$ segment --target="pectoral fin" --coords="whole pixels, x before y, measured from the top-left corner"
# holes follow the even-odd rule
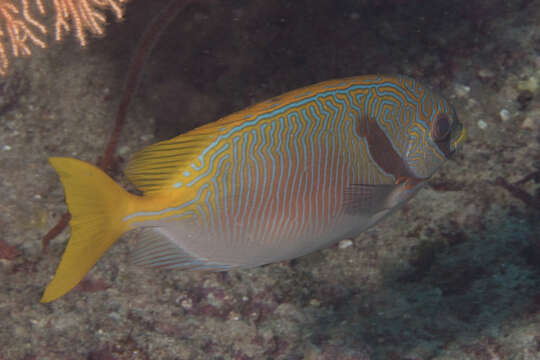
[[[384,184],[380,185],[360,184],[351,184],[346,188],[344,197],[345,201],[345,209],[348,214],[353,215],[372,215],[381,211],[389,208],[387,201],[398,185],[390,185]]]
[[[402,177],[397,180],[395,184],[367,185],[369,184],[352,184],[347,187],[345,191],[345,208],[347,213],[351,215],[371,215],[379,213],[384,210],[394,209],[409,200],[425,185],[425,181],[420,179]]]

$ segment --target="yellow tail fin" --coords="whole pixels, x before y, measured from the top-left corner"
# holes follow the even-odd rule
[[[135,196],[130,194],[117,184],[100,169],[90,164],[71,158],[50,158],[49,161],[56,170],[64,187],[66,200],[71,217],[70,225],[71,231],[71,236],[55,275],[47,287],[40,302],[50,302],[62,296],[75,287],[105,252],[128,228],[123,224],[122,219],[127,213],[129,207]]]

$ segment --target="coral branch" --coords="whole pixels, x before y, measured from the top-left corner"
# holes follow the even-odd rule
[[[63,39],[64,34],[73,30],[82,47],[87,44],[88,33],[99,36],[104,35],[104,29],[107,22],[105,12],[110,10],[118,20],[122,19],[124,10],[123,5],[128,0],[49,0],[45,1],[41,0],[0,0],[0,75],[5,75],[8,69],[10,56],[17,57],[31,55],[31,46],[43,48],[47,46],[45,37],[48,33],[47,29],[41,20],[32,15],[36,14],[42,18],[46,15],[46,4],[52,4],[54,11],[55,40],[59,41]]]
[[[71,215],[68,213],[64,213],[58,223],[43,237],[42,242],[42,253],[44,254],[46,251],[48,247],[49,242],[62,232],[64,229],[68,224],[70,219],[71,219]]]
[[[55,30],[55,37],[59,42],[63,37],[63,33],[71,31],[70,22],[73,24],[77,38],[82,46],[87,45],[87,32],[97,35],[103,35],[106,22],[106,17],[102,10],[109,9],[113,12],[118,20],[122,19],[123,15],[123,9],[121,5],[128,0],[54,0],[54,5],[56,13]]]
[[[501,177],[497,177],[495,181],[495,185],[499,186],[507,190],[511,194],[515,197],[519,199],[529,206],[533,207],[540,210],[540,200],[536,195],[536,197],[529,194],[525,191],[517,187],[533,179],[537,183],[540,179],[540,171],[536,171],[513,183],[509,183]]]
[[[7,71],[9,63],[9,58],[6,46],[11,44],[11,52],[15,57],[27,55],[31,55],[30,45],[34,45],[42,48],[46,47],[46,43],[39,37],[45,35],[47,31],[43,24],[33,18],[30,14],[28,0],[22,0],[19,8],[10,1],[0,0],[0,74],[5,75]],[[40,0],[36,2],[41,11],[42,9]]]

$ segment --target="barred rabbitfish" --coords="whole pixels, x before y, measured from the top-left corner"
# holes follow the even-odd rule
[[[327,246],[338,240],[356,235],[372,226],[413,196],[441,165],[454,153],[465,137],[465,129],[458,120],[452,106],[443,98],[411,78],[373,75],[327,81],[281,95],[175,137],[148,147],[135,155],[127,167],[126,175],[145,195],[139,196],[128,193],[94,165],[70,158],[51,158],[50,162],[58,173],[65,190],[67,204],[71,215],[71,236],[55,276],[45,291],[41,302],[49,302],[65,294],[77,284],[118,237],[133,229],[139,229],[139,239],[131,257],[135,264],[162,268],[218,271],[255,266],[298,257]]]

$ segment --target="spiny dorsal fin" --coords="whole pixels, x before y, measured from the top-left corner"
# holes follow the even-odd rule
[[[147,147],[141,151],[135,154],[128,164],[125,172],[130,181],[139,189],[146,193],[158,192],[169,187],[172,188],[175,176],[206,147],[217,137],[215,135],[207,134],[201,134],[191,135],[185,134]]]
[[[140,190],[147,194],[167,190],[173,189],[174,177],[194,160],[198,155],[221,135],[237,123],[243,119],[245,110],[240,112],[232,114],[219,120],[212,122],[170,139],[151,145],[136,153],[128,163],[125,173],[130,181]]]
[[[174,178],[178,173],[188,166],[191,161],[222,134],[243,121],[256,119],[258,115],[276,107],[281,104],[286,104],[293,100],[297,101],[302,98],[310,97],[312,92],[324,87],[337,86],[345,86],[356,78],[329,81],[298,89],[256,104],[237,112],[173,138],[147,147],[134,155],[126,170],[126,174],[132,183],[139,189],[146,193],[155,193],[161,191],[170,191],[175,183]]]

